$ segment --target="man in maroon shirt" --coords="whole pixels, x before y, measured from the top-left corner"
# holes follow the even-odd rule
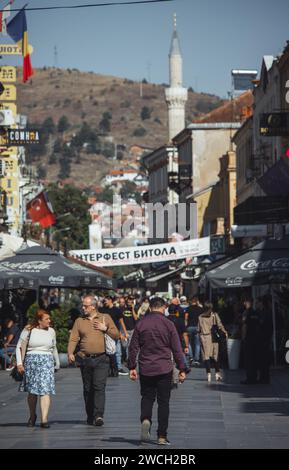
[[[182,383],[186,379],[184,358],[179,337],[174,324],[166,318],[164,314],[166,307],[165,301],[159,297],[153,297],[150,302],[150,312],[145,315],[143,319],[136,324],[129,348],[128,365],[131,380],[137,380],[138,376],[136,368],[136,360],[139,352],[138,358],[141,392],[141,441],[147,441],[150,437],[150,431],[152,419],[153,404],[157,396],[158,408],[158,428],[157,432],[159,445],[169,445],[170,443],[167,438],[167,433],[169,414],[169,404],[171,388],[173,367],[172,355],[179,371],[179,379]]]

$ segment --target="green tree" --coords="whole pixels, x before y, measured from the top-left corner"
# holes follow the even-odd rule
[[[39,179],[45,179],[47,174],[46,168],[42,165],[40,164],[39,166],[38,164],[37,171]]]
[[[150,119],[152,111],[149,107],[145,106],[144,106],[141,111],[140,115],[142,120]]]
[[[108,119],[103,117],[99,123],[99,130],[104,133],[109,133],[111,130],[111,126],[110,119]]]
[[[57,184],[53,183],[48,186],[48,195],[57,218],[55,226],[55,231],[58,230],[58,233],[54,235],[55,241],[59,241],[62,246],[67,242],[67,249],[88,249],[88,226],[91,221],[89,213],[89,206],[87,200],[87,196],[79,189],[70,185],[66,185],[62,188],[59,188]],[[70,227],[70,230],[65,232],[60,232],[59,230]],[[60,216],[69,213],[69,215],[62,217]]]
[[[146,135],[147,133],[146,129],[142,127],[139,127],[135,129],[133,133],[133,136],[138,137],[142,137]]]
[[[70,125],[69,121],[67,117],[67,116],[64,115],[59,119],[57,127],[58,132],[62,133],[69,129]]]
[[[139,192],[137,190],[137,186],[134,182],[130,181],[126,181],[123,185],[120,192],[122,198],[125,199],[133,199],[139,204],[141,201],[141,196]]]
[[[66,156],[62,156],[59,160],[60,169],[59,172],[58,176],[61,180],[64,179],[69,178],[71,170],[71,168],[70,159]]]
[[[48,134],[54,134],[56,130],[54,122],[52,117],[47,117],[43,122],[41,127],[43,132],[47,133]]]
[[[112,189],[108,187],[105,187],[101,193],[97,195],[97,200],[100,202],[105,202],[112,203],[113,201],[113,194],[114,194]]]

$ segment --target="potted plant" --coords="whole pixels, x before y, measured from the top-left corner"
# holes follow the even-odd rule
[[[232,328],[230,329],[228,338],[227,343],[228,365],[230,370],[236,370],[240,367],[239,366],[241,347],[241,334],[240,330],[239,325],[232,325]]]

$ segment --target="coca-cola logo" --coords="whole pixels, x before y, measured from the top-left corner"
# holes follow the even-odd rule
[[[50,284],[63,284],[64,280],[64,277],[62,276],[50,276],[48,280],[49,280]]]
[[[16,263],[8,262],[3,262],[3,265],[9,268],[18,270],[19,272],[26,273],[41,272],[41,271],[50,269],[51,267],[54,263],[53,261],[31,261],[29,262]]]
[[[258,272],[259,271],[268,271],[272,269],[280,269],[285,270],[283,269],[289,270],[289,258],[278,258],[274,259],[271,259],[257,262],[257,261],[253,259],[245,261],[240,267],[241,270],[252,271]]]
[[[227,284],[229,286],[239,286],[241,285],[243,280],[242,277],[228,277],[227,279],[226,277],[225,284]]]

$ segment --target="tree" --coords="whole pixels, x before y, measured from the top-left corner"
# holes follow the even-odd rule
[[[103,155],[107,158],[113,158],[115,153],[115,148],[113,144],[109,142],[106,142],[102,151]]]
[[[79,189],[70,185],[66,185],[62,188],[58,188],[57,184],[53,183],[48,186],[48,195],[57,218],[55,226],[55,231],[58,230],[57,237],[55,234],[55,239],[62,245],[67,244],[68,250],[73,249],[87,249],[89,244],[88,241],[88,226],[91,222],[89,212],[89,207],[86,195]],[[60,232],[60,229],[70,227],[70,231]],[[65,218],[60,215],[68,214]]]
[[[70,175],[71,170],[70,159],[66,156],[62,156],[59,160],[60,168],[58,176],[61,179],[65,179],[69,177]]]
[[[139,127],[135,129],[133,133],[133,136],[138,137],[142,137],[146,135],[147,133],[146,129],[142,127]]]
[[[64,115],[59,119],[57,128],[58,132],[62,133],[69,129],[70,125],[69,121],[67,117],[67,116]]]
[[[145,106],[144,106],[141,111],[140,115],[142,120],[150,119],[152,111],[149,107]]]
[[[39,179],[44,179],[46,177],[47,173],[46,168],[42,165],[38,165],[37,170],[38,175]]]
[[[111,126],[110,119],[105,118],[103,117],[101,121],[99,123],[99,130],[104,133],[109,133],[111,130]]]
[[[55,143],[54,144],[54,152],[57,153],[61,153],[62,149],[62,143],[60,139],[56,139]]]
[[[97,200],[100,202],[105,202],[112,203],[113,201],[113,196],[114,194],[112,189],[106,186],[102,192],[103,193],[98,194],[97,196]]]
[[[55,126],[54,122],[52,117],[47,117],[43,122],[41,128],[42,131],[48,134],[54,134],[56,129]]]
[[[123,199],[133,199],[138,203],[142,202],[141,201],[141,196],[140,194],[137,190],[137,186],[134,182],[130,181],[126,181],[123,185],[121,189],[120,194]]]

